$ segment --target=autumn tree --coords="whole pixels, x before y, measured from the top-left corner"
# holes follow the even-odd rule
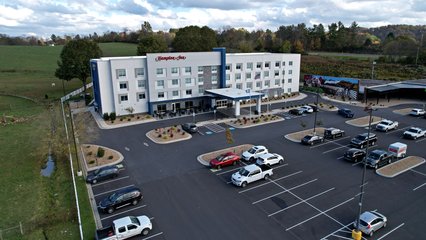
[[[187,26],[189,27],[180,28],[176,33],[176,35],[172,43],[172,45],[175,51],[191,52],[208,51],[212,51],[212,48],[217,47],[217,38],[216,34],[213,30],[206,26],[201,28],[197,26]]]

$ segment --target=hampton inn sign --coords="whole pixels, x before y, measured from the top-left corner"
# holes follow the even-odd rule
[[[175,61],[184,60],[186,59],[186,56],[178,55],[180,56],[159,56],[155,58],[156,63],[157,62],[162,61],[177,60]]]

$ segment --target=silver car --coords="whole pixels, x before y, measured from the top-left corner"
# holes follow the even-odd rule
[[[364,233],[369,236],[373,236],[373,233],[383,227],[386,227],[387,222],[387,218],[383,215],[377,212],[373,211],[367,211],[360,215],[360,230]],[[355,221],[353,225],[356,228],[357,221]]]

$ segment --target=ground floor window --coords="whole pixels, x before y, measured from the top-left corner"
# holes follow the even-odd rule
[[[159,112],[166,111],[166,104],[161,104],[157,105],[157,111]]]
[[[216,103],[216,107],[218,108],[223,107],[227,107],[228,103],[228,100],[217,100]]]
[[[185,108],[189,108],[193,107],[193,101],[185,101]]]
[[[128,101],[128,95],[127,94],[125,95],[120,95],[120,103],[124,101]]]

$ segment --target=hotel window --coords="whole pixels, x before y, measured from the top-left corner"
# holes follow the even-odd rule
[[[191,85],[192,82],[191,78],[185,78],[185,85]]]
[[[126,76],[126,70],[124,69],[117,69],[116,72],[117,77],[116,75],[117,80],[119,78],[127,77]]]
[[[138,88],[145,88],[145,80],[138,80]]]
[[[275,79],[275,85],[278,86],[280,85],[280,80],[279,79]]]
[[[216,83],[217,81],[217,75],[212,75],[211,77],[212,83]]]
[[[172,86],[178,86],[179,84],[179,79],[172,79]]]
[[[179,97],[179,91],[175,90],[176,91],[172,91],[172,96],[175,97]]]
[[[177,67],[173,67],[171,68],[171,72],[174,76],[175,75],[179,74],[179,68]]]
[[[256,83],[256,88],[261,88],[261,86],[262,86],[260,81],[259,81],[257,82]]]
[[[138,77],[143,77],[144,75],[144,68],[135,68],[135,75],[136,79]]]
[[[289,66],[292,66],[293,65],[293,61],[289,61]]]
[[[246,73],[246,79],[251,79],[251,73]]]
[[[289,78],[288,81],[288,83],[292,83],[292,78]]]
[[[275,70],[274,72],[274,76],[279,76],[279,70]]]
[[[232,68],[231,64],[227,64],[229,65],[226,65],[225,69],[227,70],[231,70],[231,66]]]
[[[199,84],[203,84],[204,82],[204,78],[201,74],[201,76],[198,76],[198,82]]]
[[[137,97],[138,95],[138,100],[141,100],[146,98],[146,97],[145,93],[138,93]]]
[[[270,80],[266,80],[265,83],[265,87],[270,87]]]
[[[283,77],[285,74],[285,70],[283,68],[282,73]]]
[[[275,63],[275,67],[280,67],[280,62],[278,61],[276,62]]]
[[[241,80],[241,74],[240,73],[236,73],[235,76],[236,81],[237,80]]]
[[[255,76],[254,79],[257,80],[261,79],[261,72],[255,72]]]
[[[217,66],[212,66],[211,69],[212,72],[217,72]]]
[[[251,62],[247,63],[246,67],[247,65],[247,69],[248,69],[252,70],[253,68],[253,64],[254,63]]]
[[[125,82],[120,82],[119,87],[121,89],[127,89],[127,83]]]
[[[284,86],[285,82],[285,79],[282,79],[282,83]]]
[[[282,64],[283,68],[285,65],[285,61],[283,61]]]
[[[157,89],[161,89],[164,88],[164,80],[158,80],[156,81],[157,85],[156,83]]]
[[[264,78],[268,78],[269,76],[269,71],[264,71]]]
[[[265,68],[270,68],[270,62],[265,62]]]
[[[292,74],[292,70],[289,70],[288,73],[290,76]]]
[[[128,95],[120,95],[120,103],[124,101],[128,101]]]
[[[230,79],[230,74],[226,74],[226,81],[229,81]]]
[[[243,69],[242,68],[242,63],[237,63],[236,65],[236,69],[239,70]]]
[[[186,90],[186,95],[192,95],[192,91],[193,90],[190,89]]]
[[[191,67],[185,67],[185,73],[191,73]]]
[[[287,91],[289,93],[291,93],[291,88],[288,88]]]
[[[158,98],[164,98],[165,97],[165,93],[163,92],[158,92],[158,96],[157,94]]]
[[[248,89],[252,89],[253,83],[251,82],[247,82],[246,85],[247,90]]]
[[[203,68],[204,70],[203,66],[198,66],[198,73],[203,73]]]
[[[204,88],[201,86],[199,86],[198,90],[199,94],[204,94]]]
[[[241,83],[237,83],[236,86],[237,89],[242,89],[242,84]]]
[[[164,69],[162,68],[157,68],[156,71],[156,75],[161,75],[161,77],[164,73]]]
[[[261,69],[262,67],[262,63],[261,62],[257,62],[256,67],[257,69]]]

